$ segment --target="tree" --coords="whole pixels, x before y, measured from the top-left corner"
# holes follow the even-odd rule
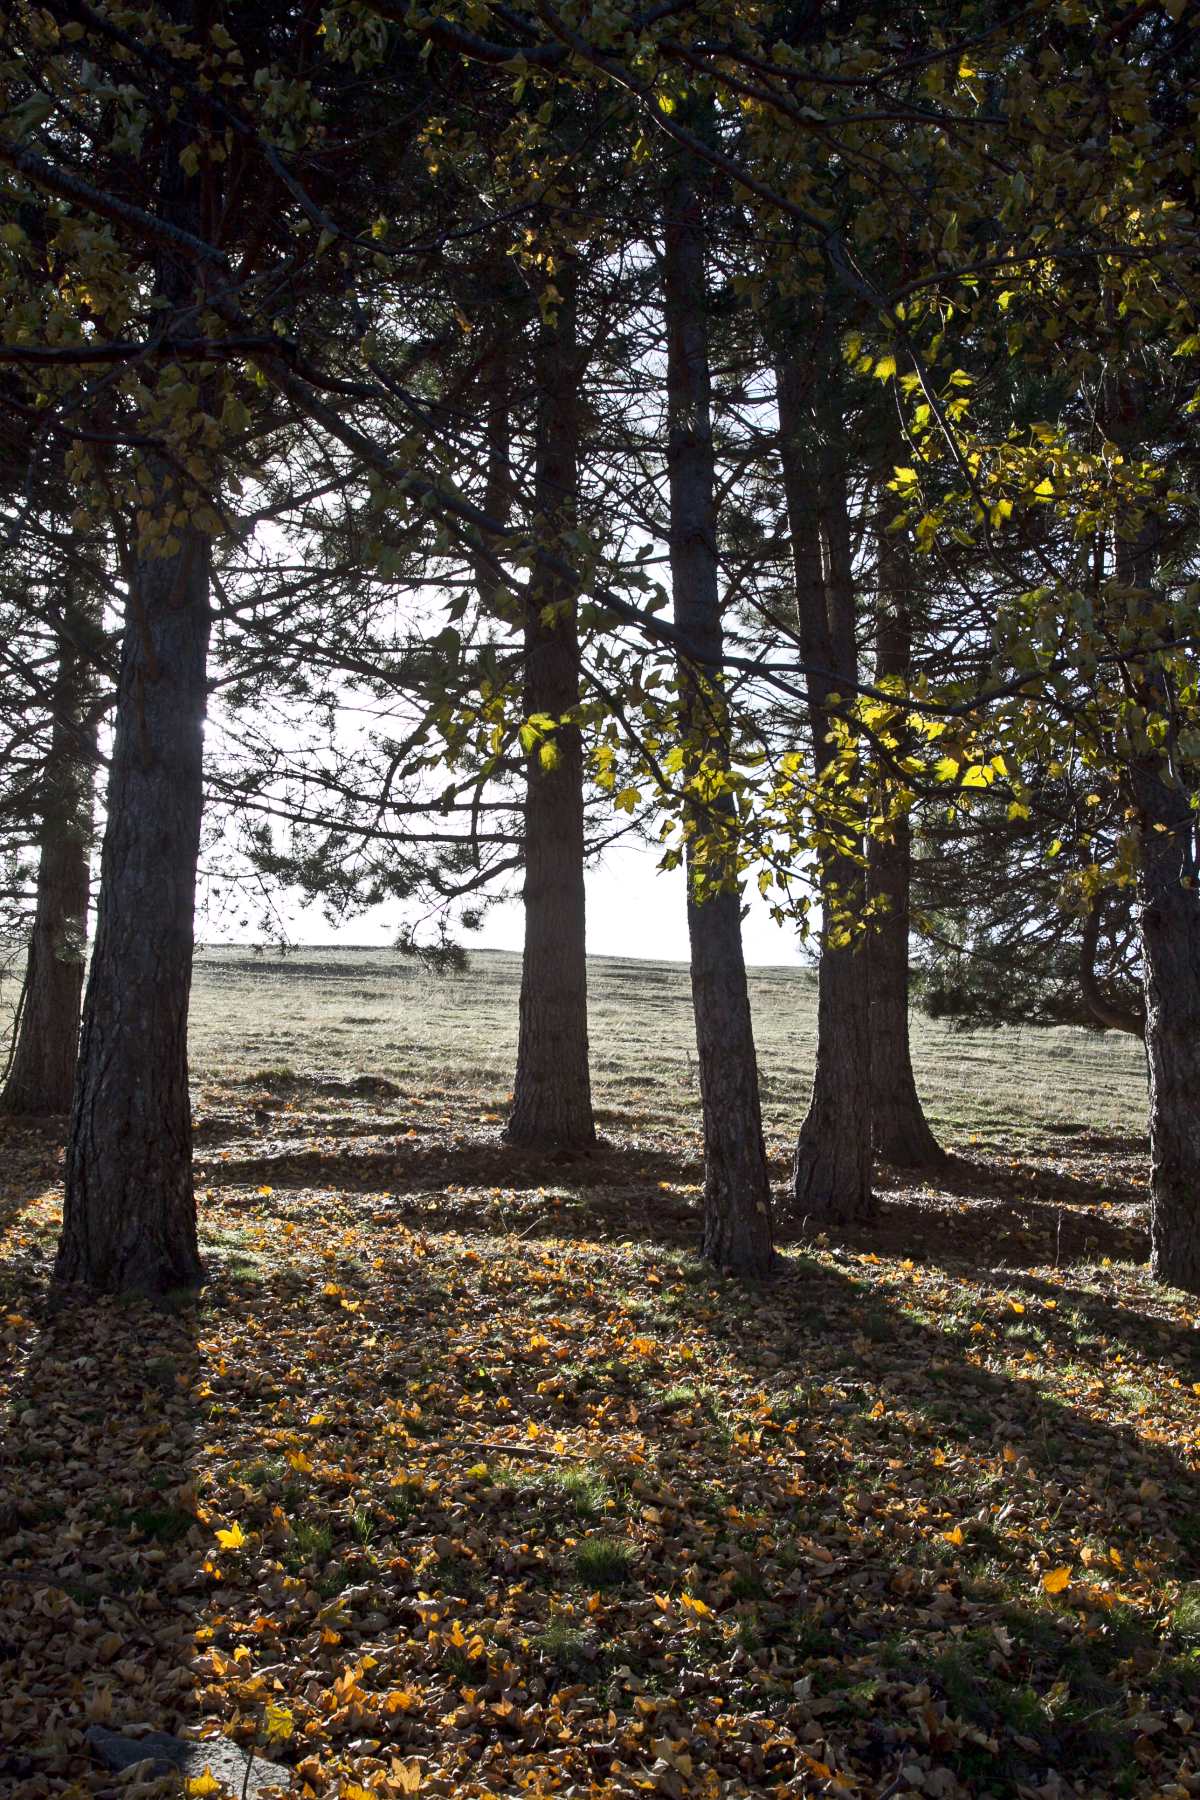
[[[908,808],[895,808],[889,827],[869,834],[867,886],[876,911],[867,940],[871,1058],[871,1135],[874,1154],[894,1166],[912,1168],[935,1166],[946,1159],[921,1109],[912,1066],[909,1023],[909,969],[912,832]],[[910,558],[888,529],[893,512],[890,495],[875,489],[875,687],[907,694],[912,684],[913,574]],[[881,812],[886,819],[889,809],[889,782],[882,781]]]
[[[706,307],[707,289],[702,205],[694,166],[677,154],[669,166],[663,205],[663,299],[667,341],[668,457],[670,500],[670,560],[675,623],[705,660],[699,667],[684,657],[679,668],[684,790],[692,795],[685,815],[688,933],[705,1151],[703,1253],[721,1268],[740,1275],[763,1276],[774,1264],[768,1173],[763,1139],[756,1061],[741,934],[741,904],[735,863],[724,840],[734,825],[731,793],[722,781],[729,768],[729,722],[720,676],[722,645]]]
[[[514,1100],[505,1135],[514,1144],[572,1150],[595,1142],[588,1061],[584,869],[583,749],[578,721],[580,660],[575,589],[563,576],[544,566],[531,574],[524,623],[524,711],[536,734],[527,755],[523,850],[525,931]],[[547,273],[552,285],[541,296],[542,318],[537,332],[534,508],[533,535],[569,565],[578,522],[579,386],[583,364],[576,332],[578,269],[573,255],[559,251]]]
[[[86,950],[93,821],[93,793],[97,761],[96,659],[99,624],[95,603],[78,603],[68,593],[58,636],[57,666],[50,701],[50,736],[38,787],[38,857],[35,898],[13,1053],[0,1099],[0,1113],[24,1115],[64,1115],[70,1107],[75,1075]]]
[[[799,1133],[793,1168],[793,1198],[797,1212],[812,1219],[846,1222],[871,1216],[874,1206],[871,1184],[872,1096],[868,957],[860,937],[846,924],[865,908],[864,818],[848,824],[836,818],[817,834],[821,909],[817,1055],[809,1108]],[[796,618],[806,673],[815,778],[838,773],[831,708],[857,688],[856,594],[849,533],[847,477],[838,418],[827,395],[817,396],[820,379],[815,355],[806,368],[793,354],[778,364],[776,378],[780,450],[795,571]]]

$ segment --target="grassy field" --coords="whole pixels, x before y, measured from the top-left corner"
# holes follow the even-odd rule
[[[500,1139],[514,1051],[518,959],[482,954],[466,976],[437,981],[380,951],[299,951],[283,960],[225,948],[198,957],[193,1022],[198,1200],[206,1283],[162,1306],[53,1298],[48,1282],[60,1212],[61,1130],[0,1120],[0,1794],[20,1800],[178,1800],[177,1781],[109,1777],[87,1745],[87,1726],[213,1734],[256,1746],[273,1792],[298,1800],[1027,1800],[1186,1800],[1200,1789],[1200,1302],[1153,1286],[1147,1268],[1143,1073],[1132,1045],[1068,1031],[960,1035],[917,1021],[918,1080],[953,1160],[926,1179],[879,1171],[880,1218],[853,1231],[812,1231],[785,1206],[787,1157],[811,1074],[814,987],[804,972],[759,970],[752,981],[778,1192],[779,1278],[753,1292],[718,1278],[696,1257],[701,1166],[685,970],[604,960],[592,966],[594,1065],[604,1141],[586,1156],[519,1154]]]
[[[467,974],[435,977],[388,951],[299,949],[285,957],[238,948],[213,948],[201,952],[195,964],[191,1043],[195,1078],[222,1081],[276,1068],[320,1077],[384,1076],[404,1089],[430,1083],[479,1093],[501,1107],[510,1091],[515,1054],[520,958],[505,952],[475,952]],[[930,1118],[948,1142],[1018,1149],[1051,1145],[1082,1134],[1121,1139],[1140,1138],[1145,1131],[1146,1083],[1141,1047],[1122,1035],[1061,1028],[958,1032],[913,1013],[913,1046],[917,1080]],[[590,1022],[594,1092],[603,1117],[676,1130],[697,1125],[698,1101],[687,969],[684,965],[603,958],[590,964]],[[815,976],[805,969],[754,969],[751,986],[767,1131],[780,1141],[793,1134],[806,1104],[815,1048]]]

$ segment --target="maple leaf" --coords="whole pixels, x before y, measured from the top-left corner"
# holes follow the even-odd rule
[[[1041,1586],[1044,1592],[1053,1595],[1060,1593],[1069,1586],[1071,1579],[1071,1569],[1066,1566],[1060,1566],[1044,1573],[1041,1579]]]
[[[216,1536],[219,1545],[223,1550],[235,1551],[243,1547],[248,1540],[240,1524],[236,1522],[228,1529],[217,1529]]]

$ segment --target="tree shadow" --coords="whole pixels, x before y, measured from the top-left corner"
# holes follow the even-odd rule
[[[1156,1762],[1152,1748],[1127,1721],[1135,1693],[1149,1717],[1181,1707],[1182,1751],[1200,1684],[1190,1640],[1146,1607],[1144,1579],[1189,1584],[1200,1578],[1200,1476],[1184,1432],[1168,1444],[1152,1400],[1144,1432],[1105,1414],[1105,1386],[1074,1366],[1082,1351],[1061,1291],[1044,1284],[1058,1308],[1038,1311],[1007,1296],[961,1296],[952,1311],[936,1271],[912,1271],[911,1286],[883,1290],[865,1274],[801,1256],[765,1294],[726,1289],[719,1319],[702,1303],[692,1315],[696,1329],[719,1330],[750,1391],[760,1389],[760,1438],[737,1434],[724,1456],[710,1421],[714,1478],[749,1489],[773,1539],[793,1542],[801,1570],[777,1595],[746,1571],[755,1631],[770,1661],[795,1649],[797,1611],[805,1623],[806,1673],[857,1691],[828,1725],[828,1764],[849,1769],[871,1744],[890,1773],[922,1736],[904,1716],[905,1694],[930,1690],[935,1713],[924,1745],[971,1793],[1026,1794],[1051,1770],[1089,1774],[1089,1792],[1143,1792],[1126,1784]],[[985,1361],[1005,1341],[1075,1396],[1056,1395]],[[1060,1559],[1061,1600],[1041,1589],[1051,1558]]]
[[[1024,1158],[951,1157],[944,1166],[917,1174],[881,1168],[875,1181],[880,1205],[876,1221],[860,1226],[829,1226],[830,1238],[849,1247],[905,1254],[916,1250],[949,1266],[979,1267],[982,1255],[1009,1266],[1039,1267],[1085,1260],[1143,1261],[1149,1252],[1147,1192],[1124,1167],[1098,1173],[1092,1166],[1079,1173],[1057,1166],[1063,1159],[1060,1153],[1053,1168]],[[790,1241],[813,1235],[811,1226],[796,1233],[796,1221],[785,1219],[783,1227]]]
[[[36,1119],[0,1116],[0,1164],[3,1168],[3,1182],[0,1186],[0,1233],[6,1232],[18,1219],[20,1214],[52,1184],[60,1180],[66,1133],[66,1118]]]
[[[10,1746],[0,1757],[0,1773],[13,1783],[112,1783],[86,1738],[88,1729],[178,1732],[197,1723],[190,1630],[205,1587],[202,1567],[210,1537],[197,1521],[194,1454],[201,1378],[193,1305],[164,1310],[143,1302],[97,1301],[45,1288],[43,1272],[8,1265],[4,1286],[7,1307],[5,1421],[0,1438],[0,1586],[8,1629],[1,1633]]]

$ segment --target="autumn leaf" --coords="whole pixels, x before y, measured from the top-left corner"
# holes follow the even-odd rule
[[[206,1765],[200,1774],[185,1779],[184,1790],[190,1800],[208,1800],[212,1796],[220,1795],[222,1791],[221,1783],[213,1776],[210,1765]]]
[[[295,1729],[294,1713],[286,1706],[278,1703],[269,1703],[265,1708],[263,1718],[264,1731],[269,1742],[285,1741],[291,1738]]]
[[[216,1536],[218,1543],[223,1550],[234,1551],[241,1549],[248,1540],[240,1524],[236,1522],[228,1529],[217,1529]]]
[[[1042,1575],[1041,1582],[1042,1590],[1048,1594],[1055,1595],[1065,1590],[1069,1585],[1071,1578],[1070,1568],[1066,1566],[1061,1566],[1048,1571]]]

